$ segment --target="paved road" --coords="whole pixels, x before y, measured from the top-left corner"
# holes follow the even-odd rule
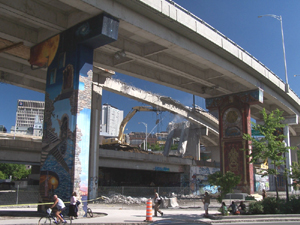
[[[209,213],[214,216],[210,218],[203,218],[204,212],[203,208],[184,208],[186,209],[174,208],[162,209],[164,216],[153,217],[151,222],[145,222],[146,218],[146,206],[133,209],[132,207],[124,205],[122,208],[113,208],[109,205],[89,204],[89,206],[93,211],[95,216],[91,218],[82,217],[76,220],[73,220],[73,224],[79,225],[80,224],[97,224],[116,225],[120,224],[133,225],[158,224],[156,225],[169,224],[177,224],[175,225],[184,224],[204,224],[232,224],[232,223],[245,225],[246,224],[285,224],[289,225],[300,224],[300,215],[243,215],[222,217],[217,211],[217,207],[210,208]],[[0,224],[15,225],[23,224],[28,225],[36,225],[41,215],[42,214],[37,213],[36,208],[20,208],[10,209],[0,208]],[[267,222],[271,221],[271,223]]]
[[[236,225],[244,225],[263,224],[268,225],[272,224],[273,225],[283,225],[281,224],[290,225],[299,225],[300,221],[283,221],[277,222],[272,221],[268,222],[253,222],[249,223],[241,222],[233,223]],[[218,225],[232,225],[232,223],[218,223]],[[216,223],[211,223],[212,225]]]

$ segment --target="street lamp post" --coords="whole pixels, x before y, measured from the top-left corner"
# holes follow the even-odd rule
[[[145,125],[146,131],[145,136],[146,134],[145,143],[144,150],[147,150],[147,124],[143,122],[139,122],[139,125],[141,123]]]
[[[279,16],[272,14],[265,14],[267,15],[262,15],[257,17],[260,18],[264,16],[269,16],[274,18],[280,21],[281,27],[282,42],[283,48],[284,59],[285,73],[285,92],[287,93],[289,92],[289,88],[287,72],[286,56],[285,52],[284,37],[282,21],[282,17],[280,16]]]

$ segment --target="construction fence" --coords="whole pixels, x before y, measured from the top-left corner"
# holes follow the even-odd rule
[[[109,204],[113,205],[122,204],[141,204],[148,199],[154,197],[154,193],[158,192],[160,196],[166,199],[169,198],[177,197],[177,199],[188,199],[198,201],[203,195],[205,191],[200,188],[196,191],[190,189],[190,187],[139,187],[117,186],[100,186],[98,189],[98,197],[95,199],[91,199],[90,202],[96,204]],[[9,189],[5,190],[0,190],[0,205],[3,207],[11,205],[21,205],[25,206],[36,205],[39,201],[39,185],[28,185],[24,188],[17,185],[9,187]]]

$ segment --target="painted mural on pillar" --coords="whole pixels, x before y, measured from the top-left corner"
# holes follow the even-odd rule
[[[241,175],[241,181],[237,187],[237,188],[243,192],[251,194],[254,192],[254,188],[253,165],[249,163],[249,158],[247,158],[248,152],[241,150],[244,149],[248,149],[249,143],[248,141],[243,140],[243,134],[251,134],[251,114],[250,105],[262,103],[263,101],[263,91],[260,89],[250,91],[232,94],[233,95],[226,95],[214,98],[206,99],[206,105],[207,109],[218,109],[219,113],[220,148],[221,170],[224,173],[228,171],[234,172],[237,175]]]
[[[69,201],[73,191],[77,192],[79,200],[82,200],[83,204],[80,204],[79,215],[85,215],[87,209],[89,166],[90,130],[93,59],[93,49],[117,40],[118,32],[118,20],[106,14],[101,14],[80,23],[57,35],[31,48],[31,53],[29,61],[34,69],[43,67],[47,67],[47,75],[45,99],[44,131],[42,144],[41,165],[39,199],[40,202],[52,202],[52,196],[55,194],[64,201]]]
[[[73,51],[65,52],[63,56],[59,55],[54,58],[54,62],[49,66],[48,71],[45,100],[45,114],[42,155],[41,162],[40,197],[42,202],[52,201],[53,194],[56,194],[65,201],[69,201],[72,192],[76,191],[80,200],[86,202],[79,206],[86,207],[86,203],[88,193],[88,171],[90,135],[91,94],[92,74],[92,50],[88,48],[80,47]],[[78,66],[77,62],[81,62]]]

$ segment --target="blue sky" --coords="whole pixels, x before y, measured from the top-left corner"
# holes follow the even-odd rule
[[[274,18],[270,17],[266,17],[258,18],[259,15],[273,14],[282,16],[286,56],[288,77],[289,85],[297,95],[300,95],[300,77],[294,77],[295,73],[300,75],[300,1],[298,0],[189,0],[174,0],[178,4],[203,20],[222,33],[244,49],[260,61],[284,81],[285,81],[285,75],[280,22]],[[0,124],[5,125],[8,129],[15,124],[15,120],[16,108],[18,99],[39,100],[44,100],[44,94],[31,91],[7,84],[0,84],[0,102],[1,106],[0,113]],[[154,128],[154,132],[165,130],[168,122],[175,119],[174,115],[164,111],[159,117],[153,112],[139,112],[128,122],[125,133],[131,131],[144,132],[146,127],[138,122],[143,122],[147,124],[148,133]],[[185,105],[192,106],[193,100],[192,95],[124,75],[117,73],[114,77],[139,88],[166,96],[169,96]],[[105,91],[103,93],[103,103],[108,103],[124,111],[124,116],[135,106],[144,105],[136,101]],[[196,105],[204,107],[205,102],[202,98],[196,97]],[[154,127],[157,119],[163,119],[158,129]]]

